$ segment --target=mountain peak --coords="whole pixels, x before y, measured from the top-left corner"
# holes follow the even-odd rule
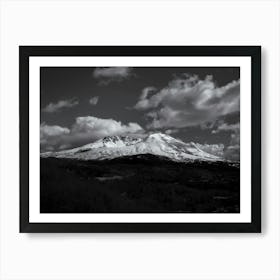
[[[158,132],[159,133],[153,133],[149,135],[149,137],[160,138],[169,138],[170,136],[169,135]]]
[[[108,136],[95,142],[74,149],[57,152],[42,153],[40,157],[46,157],[69,158],[85,160],[97,160],[110,159],[127,156],[146,154],[151,154],[157,156],[166,157],[174,161],[192,161],[196,160],[205,161],[219,161],[223,159],[205,152],[198,147],[194,142],[186,143],[171,136],[161,133],[154,133],[144,138],[139,138],[131,136]]]
[[[115,141],[115,142],[120,140],[120,137],[118,136],[107,136],[103,138],[103,141],[106,142]]]

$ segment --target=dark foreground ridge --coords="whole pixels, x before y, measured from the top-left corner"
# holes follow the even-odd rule
[[[40,208],[42,213],[146,213],[179,212],[202,213],[238,213],[240,209],[240,172],[238,164],[232,164],[225,162],[212,162],[198,161],[185,163],[172,161],[167,158],[147,154],[143,155],[130,156],[100,161],[84,161],[67,159],[47,158],[41,158]]]

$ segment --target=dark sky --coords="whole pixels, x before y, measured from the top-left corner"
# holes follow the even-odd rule
[[[222,144],[226,147],[236,145],[236,141],[232,143],[233,134],[239,138],[239,83],[239,67],[137,67],[133,68],[121,67],[108,68],[84,67],[41,67],[41,150],[54,150],[81,145],[87,142],[91,142],[112,132],[116,134],[118,127],[111,128],[111,123],[101,121],[108,118],[120,123],[120,134],[136,133],[134,128],[124,128],[130,123],[137,123],[142,129],[141,134],[157,131],[170,134],[187,142],[192,141],[204,144]],[[82,119],[77,125],[77,118],[90,116],[97,119]],[[146,88],[146,94],[142,95]]]

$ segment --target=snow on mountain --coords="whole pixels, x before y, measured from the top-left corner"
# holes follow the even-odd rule
[[[98,160],[111,159],[124,156],[129,156],[143,154],[150,154],[167,157],[175,161],[191,161],[195,160],[208,161],[218,161],[222,160],[221,158],[203,151],[194,142],[187,143],[162,133],[153,133],[143,139],[129,136],[109,136],[92,143],[73,149],[56,152],[51,152],[41,153],[41,157],[46,157],[67,158],[85,160]]]

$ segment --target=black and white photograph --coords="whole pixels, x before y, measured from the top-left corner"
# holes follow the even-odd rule
[[[240,150],[240,69],[235,67],[64,67],[40,67],[41,122],[40,120],[40,209],[41,213],[158,213],[168,212],[205,213],[240,213],[240,172],[239,168]]]
[[[56,232],[64,231],[93,232],[233,232],[260,231],[260,182],[257,171],[260,166],[260,103],[259,70],[260,47],[129,47],[96,47],[24,46],[20,48],[21,143],[21,224],[23,229]]]

